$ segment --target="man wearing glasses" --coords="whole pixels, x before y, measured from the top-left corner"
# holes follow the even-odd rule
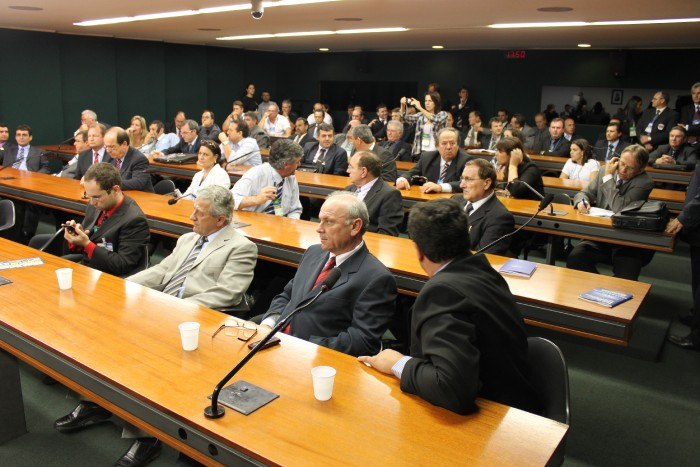
[[[140,151],[130,146],[130,140],[127,132],[119,127],[112,127],[106,133],[104,137],[104,145],[108,155],[112,158],[111,162],[120,174],[122,179],[121,190],[135,190],[153,193],[154,191],[150,175],[146,170],[149,168],[149,161]]]
[[[198,154],[200,138],[198,136],[199,126],[196,121],[187,118],[180,127],[180,139],[179,143],[166,149],[161,152],[155,151],[151,153],[154,156],[159,156],[171,154],[177,154],[181,153],[186,154]]]
[[[494,190],[496,183],[496,172],[493,166],[489,161],[482,159],[473,159],[467,163],[462,173],[460,185],[464,193],[451,197],[458,202],[468,217],[469,227],[470,249],[475,251],[488,245],[504,235],[514,230],[514,218],[495,195]],[[498,242],[483,252],[492,254],[506,255],[509,249],[510,237]]]

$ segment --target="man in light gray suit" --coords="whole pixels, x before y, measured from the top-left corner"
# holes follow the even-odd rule
[[[257,257],[257,246],[230,226],[233,209],[233,199],[230,191],[217,185],[211,185],[200,190],[194,203],[194,211],[190,218],[193,222],[193,232],[180,236],[174,251],[157,265],[129,277],[129,280],[211,308],[234,306],[239,304],[252,279]],[[188,265],[188,258],[194,255],[193,264]]]

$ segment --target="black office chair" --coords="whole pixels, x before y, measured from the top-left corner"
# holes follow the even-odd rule
[[[28,246],[36,248],[40,251],[52,254],[56,256],[62,256],[65,252],[64,228],[60,228],[53,234],[43,234],[35,236],[30,242]],[[35,242],[45,239],[43,238],[48,238],[42,245],[36,245]]]
[[[254,297],[246,292],[243,295],[242,299],[238,305],[215,308],[216,310],[238,318],[244,319],[248,319],[252,308],[255,302]]]
[[[565,359],[558,346],[549,340],[539,337],[528,337],[528,359],[531,367],[530,382],[539,393],[544,409],[542,415],[553,420],[570,425],[570,397],[568,371]],[[563,463],[565,452],[566,436],[553,455],[548,465],[558,466]]]
[[[131,275],[142,271],[149,268],[150,263],[149,252],[149,248],[148,244],[143,246],[143,252],[139,263],[136,268],[128,273],[125,277],[127,277]]]
[[[0,201],[0,231],[10,230],[15,224],[15,212],[14,203],[10,200],[5,199]]]
[[[164,179],[155,184],[154,189],[154,193],[164,195],[171,194],[175,191],[176,187],[173,181],[169,179]]]

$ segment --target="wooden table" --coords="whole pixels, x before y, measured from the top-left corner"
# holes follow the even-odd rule
[[[280,397],[247,417],[227,408],[223,419],[209,420],[202,415],[213,387],[247,351],[245,344],[222,332],[214,339],[210,338],[225,315],[76,264],[0,239],[0,260],[40,256],[46,264],[1,272],[14,283],[0,288],[0,347],[200,462],[232,464],[318,465],[355,464],[377,465],[476,464],[545,465],[567,432],[566,425],[486,400],[478,400],[479,412],[470,416],[460,416],[402,392],[398,380],[365,367],[353,357],[282,334],[282,345],[263,351],[235,377],[277,393]],[[333,398],[326,403],[313,399],[310,369],[318,365],[331,365],[337,369]],[[191,352],[182,351],[177,326],[182,321],[198,321],[201,325],[199,348]],[[58,291],[54,269],[68,265],[74,268],[73,290]],[[5,365],[1,367],[3,381],[17,376],[16,362],[0,351]],[[2,406],[21,405],[21,394],[3,394]]]
[[[648,284],[587,273],[540,264],[534,276],[528,280],[511,277],[506,277],[525,320],[530,324],[619,345],[627,345],[637,315],[650,289]],[[316,223],[236,210],[233,219],[250,225],[239,230],[257,244],[260,259],[296,267],[299,263],[303,252],[310,246],[319,242]],[[86,200],[82,199],[83,190],[77,181],[29,172],[6,169],[18,178],[0,181],[0,195],[25,200],[45,206],[79,214],[84,213]],[[414,295],[418,293],[427,279],[413,253],[412,242],[408,239],[368,233],[364,237],[369,248],[395,275],[401,293]],[[191,200],[181,200],[175,205],[168,205],[166,196],[130,190],[127,194],[135,200],[147,216],[149,225],[153,232],[175,237],[191,231],[192,223],[189,218],[193,204]],[[577,299],[579,294],[602,285],[634,294],[634,299],[611,310]],[[488,255],[493,267],[499,268],[508,258]],[[524,200],[505,200],[517,203]]]

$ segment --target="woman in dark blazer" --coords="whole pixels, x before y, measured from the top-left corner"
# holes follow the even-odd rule
[[[509,138],[505,137],[496,144],[496,159],[497,177],[499,182],[507,182],[507,189],[514,198],[540,200],[544,195],[544,184],[538,167],[529,159],[521,141],[515,138]],[[528,187],[530,187],[542,196],[539,196]]]

